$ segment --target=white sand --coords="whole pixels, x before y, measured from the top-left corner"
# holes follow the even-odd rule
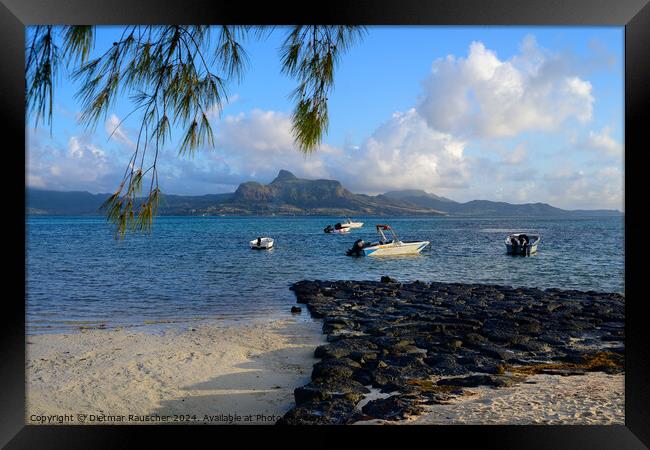
[[[80,423],[82,418],[87,423],[121,422],[132,423],[136,420],[128,415],[195,415],[198,423],[273,423],[293,405],[293,389],[308,382],[315,359],[312,354],[316,346],[324,342],[320,323],[288,319],[279,321],[250,323],[246,325],[220,326],[215,324],[185,327],[183,331],[169,330],[157,333],[120,330],[91,330],[78,333],[29,336],[27,348],[27,386],[26,423],[56,422],[62,418],[34,417],[71,414],[72,418],[64,417],[62,421],[69,424]],[[179,418],[169,417],[169,423]],[[246,415],[254,415],[248,421]]]
[[[520,383],[508,388],[494,388],[486,387],[470,388],[465,391],[471,395],[452,400],[449,404],[428,406],[425,414],[402,421],[395,422],[372,420],[362,424],[396,423],[403,424],[441,424],[445,425],[462,424],[502,425],[509,424],[562,424],[567,425],[624,424],[624,375],[610,375],[598,372],[577,376],[537,375],[528,377],[527,383]]]

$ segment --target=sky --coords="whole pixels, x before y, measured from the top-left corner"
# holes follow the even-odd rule
[[[291,130],[292,100],[288,97],[298,82],[281,72],[279,49],[287,29],[279,28],[266,38],[243,41],[249,60],[242,80],[228,82],[228,103],[211,115],[215,147],[199,149],[194,156],[177,156],[182,131],[177,128],[159,156],[159,180],[162,193],[193,195],[234,191],[239,183],[247,181],[269,182],[284,168],[300,177],[336,179],[352,192],[374,194],[399,189],[420,189],[459,201],[482,199],[514,203],[543,202],[567,209],[623,209],[624,149],[624,29],[620,27],[527,27],[383,26],[369,28],[364,38],[343,55],[335,72],[335,87],[329,98],[329,126],[320,149],[308,156],[301,155],[293,141]],[[77,122],[81,107],[75,96],[79,87],[63,70],[55,88],[53,125],[35,125],[32,119],[27,124],[27,182],[30,187],[58,190],[80,190],[95,193],[115,192],[137,141],[138,114],[127,117],[133,106],[125,92],[94,130]],[[98,27],[94,53],[105,51],[123,30],[119,27]]]

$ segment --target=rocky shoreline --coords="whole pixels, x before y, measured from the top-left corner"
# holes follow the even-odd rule
[[[518,288],[493,285],[425,282],[401,283],[383,276],[381,281],[301,281],[291,286],[300,304],[305,304],[313,317],[323,319],[323,328],[328,344],[317,347],[314,356],[321,360],[314,365],[310,383],[294,390],[296,405],[279,420],[278,424],[346,424],[375,419],[398,421],[422,413],[427,405],[442,404],[465,394],[466,389],[479,386],[504,387],[525,381],[527,376],[538,374],[565,376],[597,372],[619,374],[624,372],[624,297],[619,294],[554,289]]]

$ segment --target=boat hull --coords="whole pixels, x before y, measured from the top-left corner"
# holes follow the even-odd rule
[[[390,256],[413,255],[419,254],[429,243],[429,241],[420,241],[416,242],[407,242],[391,243],[371,246],[363,249],[364,256]]]
[[[274,244],[274,239],[264,238],[259,246],[258,244],[257,246],[257,240],[250,241],[250,245],[251,249],[260,250],[267,250],[272,248]]]
[[[517,252],[513,250],[513,246],[510,244],[506,244],[506,249],[508,254],[532,254],[537,252],[538,243],[536,241],[534,244],[530,245],[527,247],[525,253],[520,246],[517,248]]]

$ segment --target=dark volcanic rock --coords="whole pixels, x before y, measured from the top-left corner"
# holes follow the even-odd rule
[[[457,363],[466,369],[467,372],[474,372],[490,374],[496,374],[503,371],[504,363],[482,355],[469,355],[465,356],[462,356],[457,359]],[[452,373],[448,373],[448,375],[457,375]]]
[[[360,364],[353,360],[346,358],[331,358],[329,359],[324,359],[314,365],[312,373],[312,380],[316,380],[320,379],[332,381],[344,380],[352,378],[356,371],[361,368]]]
[[[382,276],[380,280],[383,283],[397,283],[397,280],[392,278],[388,276]]]
[[[302,387],[296,388],[294,392],[295,400],[297,405],[301,405],[310,401],[319,401],[337,399],[343,398],[354,403],[358,403],[363,398],[365,394],[371,392],[366,388],[362,384],[352,379],[346,380],[328,381],[326,382],[321,380],[310,383]]]
[[[458,358],[450,354],[442,354],[440,355],[424,359],[424,362],[430,366],[434,375],[463,375],[469,373],[470,370],[459,362]]]
[[[412,392],[415,388],[409,382],[412,380],[428,379],[434,373],[432,369],[420,360],[413,360],[410,364],[400,365],[394,364],[395,359],[386,361],[381,360],[375,369],[371,373],[370,377],[373,387],[380,388],[382,392],[389,392],[398,391],[407,393]]]
[[[511,385],[514,383],[514,379],[505,376],[485,375],[473,375],[465,377],[440,379],[437,383],[440,386],[476,387],[484,385],[487,386],[503,387]]]
[[[358,362],[361,359],[375,359],[379,347],[376,344],[368,340],[359,338],[347,338],[347,339],[325,345],[322,345],[316,348],[314,355],[317,358],[325,358],[323,359],[348,357]]]
[[[579,375],[589,371],[622,373],[624,365],[624,297],[618,294],[549,289],[545,290],[491,285],[417,282],[404,284],[386,276],[379,281],[302,281],[291,285],[299,303],[306,305],[312,317],[323,318],[323,331],[327,336],[328,344],[317,347],[313,355],[322,360],[314,365],[310,383],[295,390],[296,405],[278,422],[286,424],[346,424],[369,417],[396,421],[420,412],[423,404],[443,403],[455,396],[464,395],[464,389],[479,386],[504,387],[519,381],[529,374]],[[387,398],[370,401],[360,411],[356,406],[369,391],[370,386],[392,395]]]
[[[362,412],[366,415],[374,418],[388,420],[399,420],[411,415],[415,415],[421,413],[423,409],[418,403],[417,397],[410,397],[394,395],[387,398],[374,400],[370,401],[362,408]]]
[[[352,423],[357,419],[360,414],[355,409],[355,402],[345,399],[335,399],[326,401],[313,401],[307,402],[293,408],[284,415],[277,423],[280,425],[324,425],[322,424],[340,425]]]

